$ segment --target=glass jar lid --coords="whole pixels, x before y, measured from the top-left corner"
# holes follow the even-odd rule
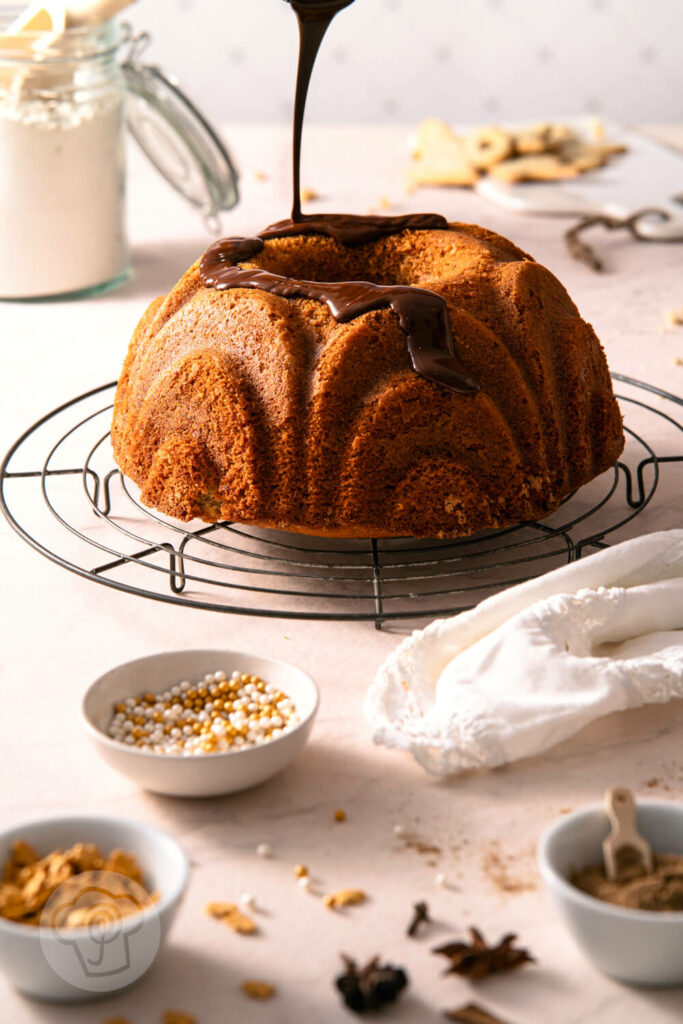
[[[122,67],[128,93],[126,116],[128,128],[140,147],[152,163],[177,192],[202,211],[207,219],[215,218],[221,211],[231,209],[238,202],[238,176],[225,146],[206,119],[183,92],[174,78],[153,65],[139,63],[138,56],[149,40],[145,33],[134,38],[129,55]]]

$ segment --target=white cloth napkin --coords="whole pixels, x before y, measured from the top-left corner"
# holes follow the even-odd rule
[[[567,738],[600,715],[683,696],[683,529],[650,534],[615,546],[492,596],[470,611],[435,622],[405,640],[382,665],[365,699],[365,714],[373,728],[375,742],[410,751],[429,772],[444,775],[478,767],[493,767],[540,752]]]

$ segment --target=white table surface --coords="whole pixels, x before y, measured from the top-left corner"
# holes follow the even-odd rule
[[[609,717],[544,756],[502,770],[442,781],[428,777],[409,757],[372,746],[360,700],[377,666],[398,640],[365,624],[324,624],[244,618],[158,604],[103,588],[71,575],[29,550],[4,524],[0,527],[3,712],[0,772],[0,826],[54,813],[91,810],[144,818],[165,827],[182,842],[194,863],[190,887],[167,948],[153,969],[133,991],[105,1003],[56,1008],[24,1000],[0,975],[0,1020],[5,1024],[84,1024],[123,1014],[136,1024],[154,1024],[166,1008],[191,1010],[202,1024],[255,1022],[331,1024],[349,1019],[331,986],[341,950],[362,959],[378,953],[408,967],[411,991],[385,1018],[423,1024],[440,1019],[440,1011],[475,999],[513,1024],[618,1024],[626,1020],[659,1024],[683,1020],[683,991],[632,991],[601,976],[584,960],[549,907],[534,866],[534,846],[540,830],[561,812],[600,798],[603,788],[617,780],[643,793],[683,796],[683,702]],[[91,750],[78,721],[79,700],[90,679],[122,660],[169,648],[234,645],[299,663],[318,680],[323,694],[320,715],[305,753],[280,777],[252,792],[213,801],[182,801],[145,794],[107,768]],[[662,332],[663,310],[683,304],[683,245],[638,245],[617,234],[594,236],[611,269],[601,276],[568,259],[561,237],[562,222],[507,215],[467,191],[425,191],[407,199],[402,194],[403,133],[393,129],[311,129],[306,134],[303,182],[325,196],[324,207],[363,211],[387,195],[399,210],[436,208],[451,218],[478,221],[511,237],[557,273],[604,342],[612,368],[683,394],[683,330]],[[0,305],[3,370],[0,447],[4,450],[23,429],[56,404],[117,376],[130,333],[149,299],[165,290],[206,245],[207,238],[197,217],[134,154],[130,179],[130,220],[136,276],[121,290],[93,301]],[[243,203],[223,220],[224,233],[249,233],[287,212],[289,158],[287,129],[251,127],[226,132],[242,170]],[[492,938],[516,930],[539,962],[516,975],[487,980],[475,991],[467,981],[442,975],[444,964],[429,947],[461,933],[472,922]],[[207,899],[236,899],[247,889],[267,910],[261,938],[243,939],[204,916]],[[372,896],[369,904],[335,916],[294,884],[293,865],[305,861],[327,889],[359,885]],[[662,495],[622,536],[681,524],[682,469],[670,466]],[[404,937],[412,902],[425,897],[443,927],[416,941]],[[276,1000],[260,1005],[241,996],[238,983],[248,977],[266,978],[280,989]],[[442,851],[431,856],[409,847],[392,833],[399,822]],[[265,840],[273,846],[273,860],[258,859],[254,847]],[[457,886],[446,892],[434,886],[438,870]],[[331,821],[338,806],[349,814],[343,826]]]

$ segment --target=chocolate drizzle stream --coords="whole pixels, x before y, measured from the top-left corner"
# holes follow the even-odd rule
[[[239,266],[261,253],[266,239],[305,234],[326,235],[346,246],[360,245],[406,230],[448,229],[447,221],[437,214],[414,214],[390,217],[331,214],[303,215],[300,203],[300,155],[303,120],[308,88],[315,59],[324,35],[334,15],[354,0],[289,0],[298,17],[300,44],[293,131],[293,201],[291,218],[272,224],[254,238],[227,238],[214,243],[201,258],[200,271],[203,285],[221,290],[236,288],[256,288],[287,298],[307,298],[325,302],[333,317],[343,324],[367,312],[388,307],[395,313],[406,336],[412,366],[419,375],[457,392],[470,393],[479,390],[479,384],[468,372],[456,354],[445,300],[433,291],[405,285],[380,285],[369,282],[317,282],[285,277],[257,267],[251,268]]]
[[[298,18],[300,41],[295,100],[293,130],[293,200],[291,220],[297,223],[301,218],[300,179],[300,157],[304,114],[308,90],[312,71],[319,48],[326,31],[335,15],[345,7],[350,5],[354,0],[289,0]]]

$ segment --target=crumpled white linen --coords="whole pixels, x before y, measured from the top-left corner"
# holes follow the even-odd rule
[[[448,619],[438,620],[404,640],[380,668],[366,696],[364,709],[376,742],[411,752],[422,766],[434,774],[445,775],[479,767],[493,767],[541,752],[564,740],[600,715],[683,696],[683,529],[653,533],[604,550],[488,598],[472,610]]]

